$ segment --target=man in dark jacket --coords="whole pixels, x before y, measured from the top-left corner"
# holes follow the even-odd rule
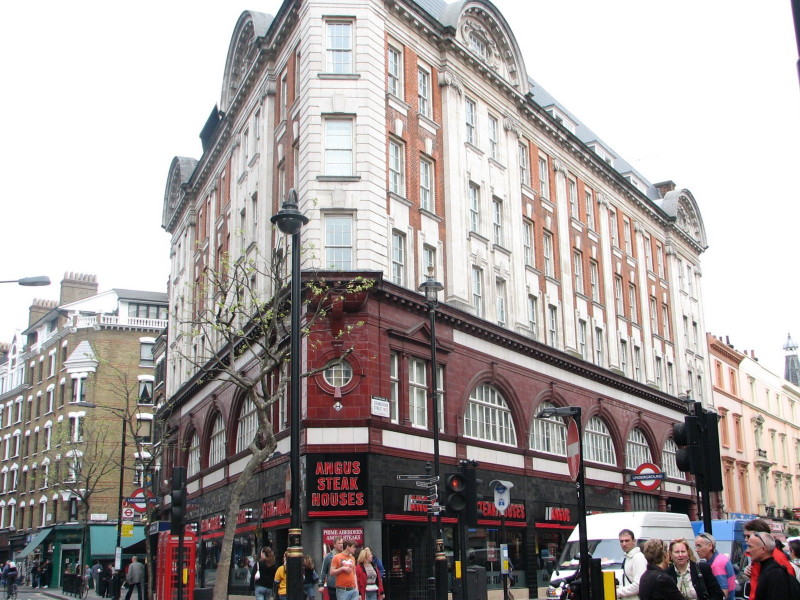
[[[784,567],[773,558],[773,553],[775,549],[775,540],[770,533],[754,532],[749,537],[747,543],[748,551],[754,563],[760,564],[760,568],[757,581],[757,588],[754,600],[783,600],[794,597],[791,592],[793,583]],[[791,578],[796,584],[796,579]]]

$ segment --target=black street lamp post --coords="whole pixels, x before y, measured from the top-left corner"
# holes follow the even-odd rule
[[[434,471],[434,478],[437,496],[439,496],[440,460],[439,437],[440,432],[439,413],[436,325],[436,308],[438,304],[438,293],[444,289],[443,283],[433,279],[433,268],[430,266],[427,278],[419,287],[425,296],[429,311],[431,343],[431,383],[429,389],[432,411]],[[435,581],[435,599],[440,600],[446,600],[448,592],[447,585],[447,558],[444,550],[441,511],[436,510],[436,536],[431,541],[434,551],[435,558],[433,568],[433,577]],[[440,497],[436,504],[440,504]]]
[[[565,407],[553,407],[542,409],[535,417],[539,419],[547,419],[555,416],[562,417],[572,417],[576,423],[578,435],[579,464],[576,482],[576,489],[578,505],[579,547],[580,556],[579,560],[581,587],[584,598],[591,599],[594,588],[591,584],[591,560],[588,549],[588,542],[586,516],[585,481],[585,474],[583,444],[583,435],[581,419],[582,411],[580,406],[567,406]]]
[[[281,210],[271,217],[271,221],[283,233],[292,237],[291,286],[290,379],[290,452],[291,504],[290,525],[287,548],[287,593],[289,600],[303,600],[303,557],[300,496],[300,358],[300,322],[301,288],[300,253],[301,229],[309,219],[298,210],[298,195],[293,187],[288,193]]]

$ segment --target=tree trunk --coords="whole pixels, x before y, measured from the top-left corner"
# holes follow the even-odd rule
[[[231,555],[242,494],[250,482],[255,471],[275,449],[276,445],[274,442],[252,454],[247,464],[234,483],[230,488],[231,492],[226,519],[224,534],[221,546],[220,558],[217,567],[213,596],[215,598],[228,598],[228,586],[230,569]]]

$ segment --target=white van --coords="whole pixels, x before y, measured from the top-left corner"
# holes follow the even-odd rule
[[[590,515],[586,517],[588,548],[590,555],[601,560],[602,571],[614,571],[618,581],[622,580],[621,568],[624,555],[619,543],[619,532],[623,529],[632,530],[640,547],[646,539],[658,538],[668,542],[677,538],[685,538],[692,545],[694,535],[690,520],[687,515],[675,513],[649,512],[619,512]],[[551,584],[547,593],[548,598],[558,597],[559,591],[551,585],[553,581],[572,575],[579,566],[579,527],[576,526],[570,535],[551,576]]]

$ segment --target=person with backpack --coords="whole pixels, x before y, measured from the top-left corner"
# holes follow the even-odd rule
[[[743,572],[744,576],[750,578],[750,583],[749,600],[755,600],[757,597],[757,591],[760,580],[760,575],[762,567],[762,562],[754,560],[751,555],[751,564],[746,567]],[[764,519],[756,518],[745,523],[744,528],[744,535],[749,547],[749,541],[752,536],[759,534],[763,534],[768,535],[774,540],[770,533],[770,526]],[[772,558],[788,573],[794,575],[794,568],[786,554],[777,548],[773,542],[772,547]]]
[[[789,573],[784,565],[779,563],[773,556],[776,547],[774,538],[771,534],[757,531],[751,533],[747,541],[747,548],[754,565],[759,565],[757,581],[757,587],[755,593],[751,592],[751,600],[785,600],[789,598],[800,598],[800,585],[795,576]]]

